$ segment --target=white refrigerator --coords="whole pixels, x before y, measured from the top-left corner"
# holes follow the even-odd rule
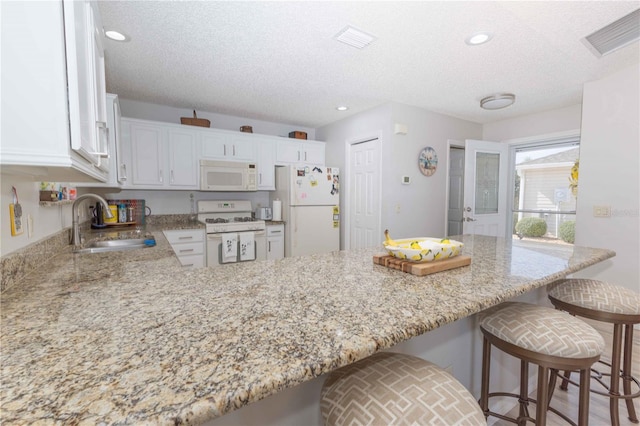
[[[276,191],[271,192],[270,200],[280,199],[282,203],[282,219],[285,223],[285,257],[329,252],[339,250],[340,226],[339,192],[340,188],[339,169],[334,167],[320,166],[286,166],[276,168]]]

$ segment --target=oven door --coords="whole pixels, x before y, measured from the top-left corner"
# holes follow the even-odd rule
[[[236,244],[236,256],[235,260],[223,259],[223,252],[222,245],[223,241],[222,234],[207,234],[207,267],[214,267],[229,263],[234,263],[257,260],[265,260],[267,248],[266,245],[266,231],[255,231],[253,233],[255,258],[243,260],[241,259],[240,248],[241,235],[244,232],[237,232],[238,237]]]

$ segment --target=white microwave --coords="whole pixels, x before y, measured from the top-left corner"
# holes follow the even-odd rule
[[[257,167],[255,163],[204,160],[200,160],[200,189],[203,191],[257,191]]]

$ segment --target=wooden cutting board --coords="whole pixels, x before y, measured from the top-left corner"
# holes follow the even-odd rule
[[[460,267],[471,265],[471,257],[461,255],[446,259],[437,261],[417,263],[399,259],[389,255],[379,255],[373,255],[373,263],[419,276],[423,276]]]

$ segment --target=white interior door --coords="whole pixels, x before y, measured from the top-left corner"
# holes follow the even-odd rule
[[[466,140],[465,149],[464,205],[464,223],[463,228],[464,234],[476,234],[505,237],[506,233],[508,181],[508,144],[475,140]]]
[[[350,158],[350,194],[349,233],[350,248],[354,249],[379,245],[383,234],[380,229],[380,188],[379,181],[380,167],[378,143],[377,139],[351,145]]]

